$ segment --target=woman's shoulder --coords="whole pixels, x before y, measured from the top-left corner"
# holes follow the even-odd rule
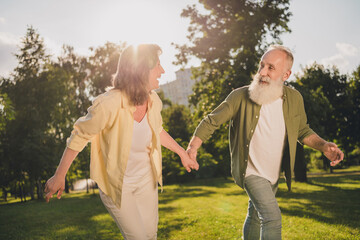
[[[94,105],[95,104],[100,104],[104,106],[108,106],[115,107],[123,102],[123,98],[124,98],[123,94],[120,90],[116,89],[111,89],[99,95],[92,101]]]
[[[156,92],[157,91],[152,90],[150,93],[150,96],[151,100],[159,102],[163,102],[162,101],[159,96]]]

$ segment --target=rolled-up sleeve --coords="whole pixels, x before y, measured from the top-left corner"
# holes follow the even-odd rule
[[[298,135],[298,141],[303,144],[303,141],[306,137],[315,133],[309,126],[309,125],[307,122],[307,118],[304,105],[303,99],[301,95],[300,96],[299,104],[300,114],[300,119]]]
[[[90,108],[89,106],[87,115],[80,118],[75,122],[73,131],[72,131],[71,135],[67,140],[67,147],[73,150],[78,152],[82,151],[89,141],[103,129],[105,128],[106,124],[106,116],[104,110],[102,106],[101,101],[94,100],[93,104]]]
[[[236,101],[236,95],[234,91],[222,102],[222,103],[203,119],[197,127],[194,133],[194,135],[200,138],[203,142],[209,139],[215,130],[219,128],[222,124],[228,121],[233,117],[234,111],[234,101]]]

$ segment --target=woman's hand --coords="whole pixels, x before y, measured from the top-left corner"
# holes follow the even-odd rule
[[[57,191],[57,198],[60,199],[63,192],[65,188],[65,177],[62,177],[55,174],[54,176],[53,176],[46,182],[45,187],[45,191],[46,197],[45,195],[46,202],[49,202],[50,198],[52,198],[52,195],[56,193]]]
[[[182,164],[187,171],[190,172],[191,172],[191,169],[196,170],[200,169],[199,168],[199,165],[196,160],[191,159],[189,155],[185,151],[184,149],[184,153],[180,155],[179,155],[181,159]]]
[[[44,191],[46,195],[45,198],[48,203],[49,201],[53,194],[57,193],[57,198],[60,199],[63,192],[65,188],[65,177],[68,170],[71,164],[76,157],[79,152],[71,149],[67,147],[64,151],[62,158],[58,167],[53,177],[52,177],[46,182],[45,187],[45,191]]]
[[[191,159],[188,154],[172,137],[163,129],[160,134],[161,145],[172,151],[178,154],[181,159],[181,161],[183,165],[188,172],[191,172],[191,169],[198,170],[199,166],[196,160],[197,159]]]

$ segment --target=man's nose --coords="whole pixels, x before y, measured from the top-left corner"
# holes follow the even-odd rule
[[[262,76],[266,76],[267,74],[267,69],[268,68],[264,67],[260,69],[259,74]]]

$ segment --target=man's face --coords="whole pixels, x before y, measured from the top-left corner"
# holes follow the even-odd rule
[[[275,81],[279,81],[279,80],[283,82],[287,80],[289,77],[291,73],[289,65],[290,65],[289,61],[287,58],[287,54],[280,50],[275,49],[269,51],[265,53],[261,59],[259,66],[258,73],[261,77],[260,81],[260,85],[270,85],[268,84],[270,83],[265,80],[268,79]]]

